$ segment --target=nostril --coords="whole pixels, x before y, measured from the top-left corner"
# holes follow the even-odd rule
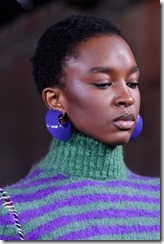
[[[125,102],[119,102],[119,105],[122,106],[126,106],[128,104]]]
[[[131,106],[134,102],[133,98],[130,98],[130,97],[126,99],[122,98],[117,98],[115,101],[115,105],[118,106],[125,106],[123,107]]]

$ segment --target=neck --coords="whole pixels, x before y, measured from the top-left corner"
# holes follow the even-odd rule
[[[71,178],[87,178],[92,179],[103,180],[121,178],[125,178],[127,175],[127,170],[123,160],[122,146],[109,147],[110,146],[97,141],[94,139],[89,137],[82,134],[75,134],[69,141],[65,142],[54,140],[52,141],[49,153],[48,154],[45,159],[40,166],[50,170],[50,172],[63,174]]]

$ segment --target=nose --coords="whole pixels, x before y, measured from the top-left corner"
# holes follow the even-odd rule
[[[115,106],[119,107],[122,106],[126,107],[130,106],[134,104],[134,99],[131,94],[129,90],[129,89],[126,84],[122,84],[124,85],[120,85],[119,88],[118,90],[117,88],[117,94],[114,101]]]

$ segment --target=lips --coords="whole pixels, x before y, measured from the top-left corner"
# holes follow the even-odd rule
[[[114,119],[113,124],[119,128],[119,129],[126,130],[132,129],[134,125],[135,119],[133,114],[129,113],[126,113]]]

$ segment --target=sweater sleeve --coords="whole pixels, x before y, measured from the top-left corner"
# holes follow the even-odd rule
[[[0,187],[0,240],[20,240],[20,235],[19,230],[16,224],[16,214],[13,209],[13,207],[9,199],[11,198],[7,197],[6,192],[2,189]]]

